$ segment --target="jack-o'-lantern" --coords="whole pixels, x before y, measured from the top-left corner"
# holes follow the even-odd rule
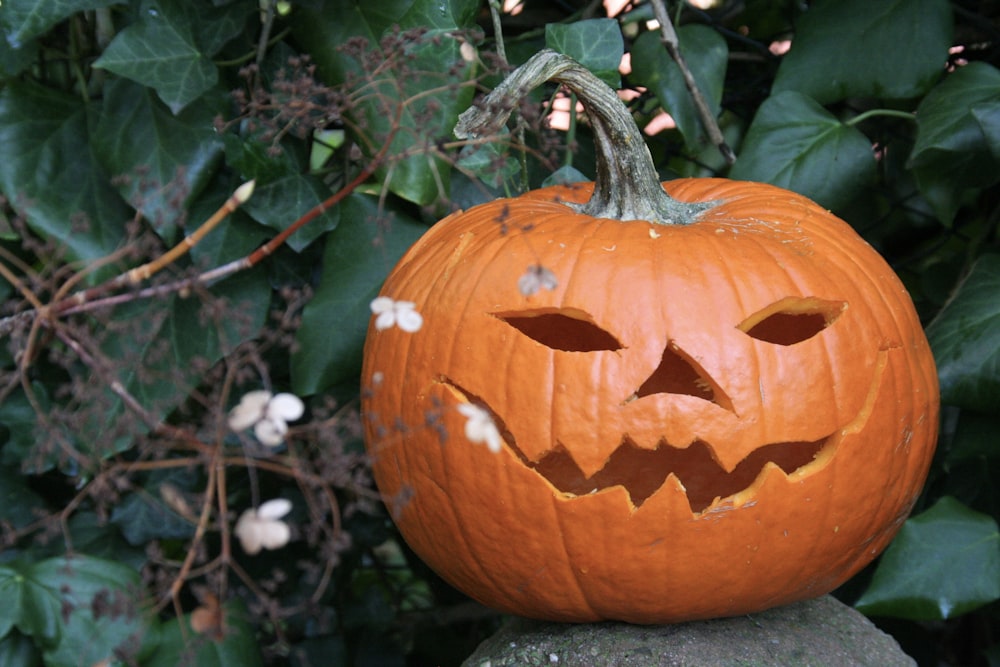
[[[381,294],[411,304],[424,323],[416,332],[371,325],[364,355],[366,439],[378,485],[406,542],[443,578],[488,606],[525,616],[562,621],[620,620],[651,624],[741,614],[827,593],[866,565],[886,546],[908,514],[925,479],[937,435],[938,390],[933,360],[909,296],[891,269],[847,224],[803,197],[773,186],[720,179],[682,179],[659,184],[641,136],[613,93],[563,56],[545,51],[520,69],[459,123],[469,132],[484,122],[503,123],[517,95],[549,78],[576,91],[590,113],[600,153],[596,185],[555,186],[455,213],[433,227],[397,264]]]

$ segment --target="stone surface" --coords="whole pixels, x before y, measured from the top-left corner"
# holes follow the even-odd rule
[[[820,667],[913,667],[916,663],[902,652],[895,640],[879,630],[864,615],[828,596],[745,616],[662,626],[640,626],[621,623],[563,624],[511,619],[493,636],[482,643],[462,667]]]

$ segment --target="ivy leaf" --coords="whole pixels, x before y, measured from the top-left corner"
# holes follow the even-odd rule
[[[0,665],[7,667],[40,667],[42,663],[40,655],[30,638],[14,630],[5,636],[0,634]]]
[[[696,151],[706,136],[701,120],[679,68],[663,47],[656,32],[644,32],[636,41],[632,49],[632,77],[637,84],[647,87],[655,93],[660,104],[673,118],[688,147]],[[680,50],[713,114],[719,115],[728,58],[728,48],[724,39],[713,29],[699,25],[686,25],[677,29]]]
[[[380,63],[378,77],[358,84],[367,86],[362,100],[350,112],[360,133],[354,138],[371,154],[384,145],[398,120],[387,154],[394,157],[390,165],[381,166],[376,175],[394,194],[420,205],[427,205],[449,190],[451,165],[435,148],[440,142],[453,140],[452,130],[459,114],[470,105],[474,88],[465,84],[475,75],[471,64],[465,62],[460,51],[463,31],[475,28],[475,13],[480,4],[474,0],[412,0],[405,2],[333,3],[322,9],[298,7],[293,19],[294,36],[317,63],[321,77],[330,85],[356,80],[368,61]],[[366,43],[367,52],[342,48],[344,44]]]
[[[147,620],[133,596],[136,590],[141,590],[141,582],[137,571],[118,563],[82,555],[71,557],[58,557],[35,562],[13,561],[0,566],[0,593],[5,604],[0,606],[0,629],[14,627],[31,638],[45,652],[45,664],[54,667],[91,665],[110,657],[119,648],[127,653],[130,639],[143,634]]]
[[[914,620],[939,620],[956,617],[1000,598],[1000,535],[996,521],[991,517],[970,509],[947,495],[936,502],[931,508],[907,521],[881,558],[869,587],[855,605],[863,613],[876,616],[889,616]]]
[[[589,181],[588,177],[571,165],[564,165],[545,178],[540,185],[540,187],[546,187],[554,185],[564,185],[585,182]]]
[[[235,275],[192,298],[171,295],[165,299],[135,302],[119,307],[107,327],[108,335],[100,350],[117,372],[115,379],[144,407],[146,414],[157,420],[162,419],[184,401],[207,367],[257,333],[265,318],[270,299],[266,270],[259,267]],[[86,454],[105,457],[130,449],[136,435],[147,432],[148,424],[129,410],[121,399],[108,388],[101,387],[76,408],[85,421],[72,435],[78,450]]]
[[[953,433],[939,444],[938,470],[932,471],[933,479],[929,484],[939,495],[949,495],[972,507],[997,507],[1000,502],[1000,490],[994,482],[1000,457],[1000,449],[996,445],[996,435],[1000,430],[1000,417],[994,413],[986,414],[968,410],[958,410]]]
[[[160,97],[170,108],[173,113],[177,113],[216,84],[219,73],[207,54],[196,43],[192,25],[185,15],[171,10],[172,0],[155,0],[142,3],[137,21],[120,31],[93,65],[155,89]]]
[[[274,146],[257,134],[244,137],[228,133],[223,137],[228,163],[239,171],[243,179],[256,181],[253,197],[240,208],[258,222],[277,231],[282,231],[330,196],[330,189],[319,178],[308,173],[308,156],[300,144],[280,143]],[[336,227],[339,217],[338,208],[333,208],[326,211],[290,237],[287,244],[295,251],[300,251],[324,233]]]
[[[10,82],[0,89],[0,144],[3,148],[3,158],[0,162],[0,190],[25,216],[30,227],[43,237],[58,242],[66,253],[66,260],[93,261],[112,252],[125,236],[123,222],[131,217],[131,213],[109,182],[106,172],[92,154],[88,140],[89,107],[80,103],[79,99],[39,85]]]
[[[810,198],[826,208],[836,209],[850,202],[875,176],[876,165],[870,142],[859,130],[843,123],[810,98],[796,92],[787,91],[772,96],[762,104],[747,133],[739,157],[729,174],[732,179],[766,182],[786,188]]]
[[[38,46],[37,42],[33,41],[21,48],[4,48],[0,49],[0,74],[7,78],[13,78],[30,67],[36,60],[38,56]],[[3,15],[0,11],[0,29],[2,29],[2,21]]]
[[[126,541],[132,546],[140,546],[157,539],[186,539],[194,533],[195,527],[191,520],[182,516],[163,499],[167,484],[176,489],[187,489],[191,487],[193,477],[189,470],[154,471],[141,489],[129,494],[112,509],[110,522],[118,527]]]
[[[8,45],[13,49],[22,48],[26,42],[46,32],[55,25],[76,13],[98,9],[116,4],[117,0],[4,0],[0,14],[0,27],[3,28]]]
[[[468,145],[462,148],[456,166],[470,173],[477,175],[480,181],[497,192],[505,184],[513,184],[519,175],[520,167],[516,157],[512,156],[507,146],[497,142]]]
[[[994,163],[1000,163],[1000,108],[1000,100],[992,100],[987,103],[970,108],[971,114],[982,130],[986,144],[991,153]]]
[[[228,262],[245,257],[274,235],[269,229],[259,224],[247,214],[243,207],[239,207],[189,251],[193,262],[198,266],[206,268],[218,267]],[[196,225],[209,218],[232,194],[242,183],[231,178],[219,178],[209,184],[203,194],[192,203],[188,211],[189,231]],[[261,291],[259,295],[249,297],[262,301],[265,309],[269,299],[269,288],[264,280],[259,280],[258,285]]]
[[[39,419],[33,404],[24,391],[23,387],[19,387],[8,395],[0,404],[0,425],[6,429],[7,433],[6,441],[0,449],[0,463],[13,466],[19,466],[24,473],[35,474],[47,471],[55,467],[59,459],[59,453],[54,451],[42,452],[37,450],[40,439],[37,431],[39,427]],[[50,407],[49,396],[43,384],[34,381],[31,386],[34,400],[38,405],[39,409],[45,411]]]
[[[37,519],[36,511],[45,508],[45,501],[27,486],[25,476],[8,465],[0,465],[0,505],[3,509],[3,521],[8,523],[15,529],[22,528]],[[0,626],[0,638],[4,634]]]
[[[621,30],[616,19],[605,18],[583,20],[565,24],[552,23],[545,25],[545,40],[546,46],[574,59],[613,88],[619,88],[621,84],[619,68],[624,51],[624,45]]]
[[[117,177],[119,192],[143,213],[163,237],[172,242],[182,207],[205,186],[221,153],[221,143],[212,126],[214,111],[206,105],[194,105],[174,116],[153,95],[151,90],[125,79],[114,78],[105,85],[103,110],[96,125],[92,142],[98,158],[107,172]]]
[[[798,21],[791,48],[781,62],[772,89],[773,93],[797,91],[825,104],[853,97],[871,97],[887,99],[913,98],[925,94],[940,76],[951,45],[953,22],[951,4],[946,0],[821,0],[812,4]]]
[[[297,345],[291,361],[292,386],[295,393],[302,396],[311,395],[337,384],[356,379],[360,371],[361,352],[371,313],[368,305],[377,294],[388,272],[407,249],[427,228],[397,213],[387,222],[375,198],[362,195],[351,195],[341,204],[341,224],[327,237],[321,277],[314,296],[304,309],[301,326],[297,333]]]
[[[1000,301],[996,298],[1000,290],[1000,255],[988,254],[978,259],[955,293],[927,328],[927,334],[937,364],[943,403],[988,413],[992,413],[1000,409]]]
[[[190,615],[164,623],[160,629],[159,642],[149,659],[143,662],[143,667],[173,667],[184,664],[196,665],[200,667],[259,667],[263,665],[255,636],[254,630],[248,619],[246,610],[239,603],[228,603],[222,607],[225,620],[225,630],[221,637],[216,638],[195,633],[191,626]]]
[[[931,203],[940,219],[950,224],[960,203],[962,192],[968,188],[989,186],[1000,180],[1000,70],[986,63],[974,62],[956,70],[926,95],[917,109],[917,136],[910,158],[910,164],[922,193]]]

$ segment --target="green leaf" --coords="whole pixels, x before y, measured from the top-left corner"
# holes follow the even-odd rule
[[[379,210],[377,199],[362,195],[351,195],[341,205],[341,224],[327,237],[320,282],[313,297],[304,309],[301,326],[297,333],[297,346],[291,361],[292,385],[294,392],[300,395],[311,395],[337,384],[358,378],[365,334],[371,314],[369,304],[377,294],[387,274],[406,250],[426,230],[425,226],[410,220],[398,213],[389,217]]]
[[[21,48],[28,40],[41,35],[60,22],[79,12],[88,11],[113,5],[119,0],[5,0],[0,7],[0,24],[3,28],[8,45],[13,49]]]
[[[203,370],[257,333],[265,318],[271,294],[265,269],[260,267],[233,275],[207,292],[196,291],[189,299],[174,295],[165,299],[131,303],[119,308],[108,326],[109,336],[100,349],[117,373],[116,378],[152,417],[161,420],[186,399],[191,389],[201,381]],[[86,421],[74,434],[77,450],[88,454],[106,457],[131,448],[135,437],[148,431],[148,425],[131,412],[117,395],[104,388],[90,396],[80,410],[85,411]]]
[[[201,240],[190,252],[192,259],[197,266],[207,268],[217,267],[234,260],[245,257],[274,235],[270,229],[255,222],[242,207],[229,216],[219,225]],[[203,194],[192,203],[187,215],[189,227],[201,223],[209,218],[231,195],[241,183],[231,178],[219,178],[208,185]],[[247,297],[261,302],[261,308],[266,308],[270,297],[269,287],[261,277],[258,284],[259,294]]]
[[[0,404],[0,423],[7,431],[7,439],[0,451],[0,464],[20,467],[23,472],[40,473],[54,468],[58,464],[59,456],[57,452],[39,452],[36,448],[39,443],[39,417],[32,402],[21,386],[10,393]],[[34,399],[42,411],[47,410],[50,406],[49,396],[43,385],[36,382],[31,385]]]
[[[993,146],[997,140],[996,121],[992,114],[982,111],[992,111],[1000,101],[1000,70],[984,62],[973,62],[956,70],[926,95],[918,107],[916,116],[918,131],[910,159],[912,165],[934,164],[941,159],[940,153],[982,152],[984,145]],[[980,110],[980,117],[989,119],[990,132],[985,134],[983,125],[976,118],[976,110]],[[968,175],[977,176],[970,170]]]
[[[1000,417],[996,414],[983,414],[968,410],[957,410],[957,424],[951,418],[945,428],[947,433],[954,422],[954,431],[940,439],[939,451],[929,484],[938,496],[949,495],[971,507],[984,508],[995,508],[1000,506],[1000,488],[995,483],[1000,462],[1000,449],[997,445],[997,434],[1000,430]]]
[[[117,177],[119,192],[143,213],[146,220],[150,221],[167,241],[174,241],[174,232],[182,213],[181,206],[191,200],[206,184],[221,154],[221,142],[213,128],[214,110],[205,104],[193,105],[175,116],[156,99],[151,90],[124,79],[113,78],[105,87],[103,110],[96,125],[92,141],[98,159],[107,172]]]
[[[496,191],[506,184],[511,185],[520,174],[520,166],[516,157],[510,154],[509,145],[499,142],[492,142],[481,144],[471,144],[462,148],[456,166],[468,172],[476,175],[481,182]]]
[[[448,190],[451,166],[446,158],[437,155],[436,144],[454,139],[452,131],[459,113],[470,105],[474,87],[465,84],[474,76],[473,66],[462,59],[460,33],[475,27],[474,16],[479,3],[473,0],[398,0],[394,2],[328,3],[323,9],[297,8],[293,23],[295,37],[313,57],[325,82],[332,85],[351,80],[365,87],[365,94],[351,113],[359,130],[356,140],[371,156],[387,142],[397,116],[400,122],[388,148],[391,163],[380,168],[377,175],[395,195],[421,205],[428,205]],[[365,81],[363,73],[373,63],[379,63],[378,76]],[[342,48],[345,43],[366,43],[365,52]],[[399,29],[419,29],[419,33],[398,33]]]
[[[196,665],[200,667],[260,667],[262,663],[253,628],[242,605],[234,602],[225,604],[222,609],[225,616],[225,633],[219,640],[195,633],[190,624],[190,615],[186,615],[180,620],[175,619],[161,625],[159,644],[150,658],[142,663],[143,667],[176,667],[180,665]]]
[[[984,414],[968,410],[960,410],[955,431],[944,453],[944,464],[946,469],[955,465],[968,462],[982,466],[987,460],[1000,458],[1000,450],[997,446],[996,435],[1000,430],[1000,420],[996,414]]]
[[[16,631],[15,631],[5,636],[0,635],[0,665],[7,667],[42,667],[42,656],[36,648],[30,638]]]
[[[0,629],[12,625],[22,633],[32,637],[36,645],[44,649],[46,665],[50,667],[75,667],[79,665],[91,665],[111,656],[117,649],[129,654],[130,642],[144,633],[147,621],[139,601],[134,598],[135,590],[141,590],[140,577],[135,570],[115,562],[80,555],[47,559],[39,562],[14,561],[0,567],[0,594],[5,603],[0,606]]]
[[[874,178],[876,165],[870,141],[858,130],[841,122],[815,101],[797,92],[783,92],[768,98],[761,106],[748,131],[738,158],[730,173],[732,179],[765,182],[780,186],[806,196],[827,208],[836,209],[848,203]]]
[[[284,142],[272,147],[270,142],[263,141],[259,133],[245,137],[229,134],[223,137],[228,161],[245,180],[255,179],[256,183],[253,196],[241,209],[263,225],[281,232],[332,194],[319,177],[308,173],[308,155],[301,143]],[[300,251],[324,233],[336,227],[339,217],[338,209],[334,208],[326,211],[289,238],[288,244],[293,250]]]
[[[951,4],[946,0],[821,0],[812,4],[798,21],[791,48],[781,62],[772,89],[773,93],[797,91],[826,104],[852,97],[871,97],[889,99],[913,98],[924,94],[942,74],[951,44],[953,22]]]
[[[971,114],[982,130],[984,138],[993,158],[994,163],[1000,163],[1000,108],[1000,100],[992,100],[987,103],[975,106],[970,109]]]
[[[0,89],[0,144],[3,148],[3,158],[0,162],[0,190],[26,217],[31,228],[46,239],[57,242],[66,253],[65,259],[91,261],[108,254],[118,247],[125,235],[123,221],[131,218],[131,213],[109,183],[108,176],[90,150],[88,126],[89,108],[78,99],[37,85],[11,82]]]
[[[565,24],[553,23],[545,25],[545,40],[546,46],[574,59],[612,87],[618,89],[621,85],[619,69],[624,51],[624,43],[618,22],[613,18],[583,20]]]
[[[0,73],[3,77],[12,78],[19,74],[32,65],[36,60],[38,56],[38,46],[37,42],[31,42],[27,45],[19,49],[10,48],[0,49]]]
[[[187,520],[175,513],[160,497],[147,493],[132,493],[116,507],[111,516],[111,522],[119,526],[126,541],[133,546],[141,546],[157,539],[186,539],[194,533],[194,526]]]
[[[950,224],[960,203],[962,192],[968,188],[986,187],[1000,180],[1000,70],[985,63],[973,62],[952,72],[945,80],[928,93],[917,109],[918,132],[910,159],[910,166],[925,197],[929,200],[942,221]]]
[[[132,546],[140,546],[157,539],[186,539],[194,533],[195,527],[191,521],[178,514],[171,506],[164,501],[162,489],[164,484],[169,484],[178,489],[188,489],[192,486],[193,474],[189,469],[155,470],[142,487],[129,494],[115,506],[111,513],[110,522],[118,527],[126,541]]]
[[[564,165],[555,171],[543,180],[540,187],[547,187],[553,185],[561,185],[585,182],[589,180],[583,173],[570,165]]]
[[[25,476],[10,466],[2,465],[0,469],[0,504],[2,521],[7,522],[15,529],[22,528],[38,519],[37,511],[45,508],[45,501],[27,486]],[[0,632],[0,638],[5,633]]]
[[[644,32],[636,41],[632,49],[632,79],[639,85],[645,86],[655,93],[660,104],[673,118],[689,149],[697,150],[706,136],[701,120],[679,67],[669,55],[655,32]],[[677,28],[680,50],[714,116],[719,116],[728,58],[728,49],[724,38],[711,28],[699,25],[688,25]]]
[[[955,617],[1000,598],[1000,533],[996,522],[992,517],[972,510],[950,497],[943,497],[928,510],[908,520],[882,557],[873,576],[871,584],[855,605],[863,613],[875,616],[889,616],[914,620],[937,620]]]
[[[990,413],[1000,410],[1000,301],[996,298],[1000,290],[1000,254],[983,255],[973,266],[969,274],[958,287],[955,293],[927,328],[927,334],[938,368],[942,401],[947,404]]]
[[[119,32],[93,65],[155,89],[160,97],[170,108],[172,112],[177,113],[216,84],[218,77],[217,69],[210,59],[210,54],[203,51],[196,42],[193,24],[189,17],[173,8],[176,0],[148,0],[140,6],[138,20]]]
[[[0,569],[0,592],[3,596],[4,604],[0,606],[0,636],[5,636],[16,626],[21,622],[22,608],[22,598],[24,578],[18,570],[10,564],[1,564]]]

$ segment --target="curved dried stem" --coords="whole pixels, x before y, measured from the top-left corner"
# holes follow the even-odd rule
[[[651,156],[640,131],[627,109],[611,88],[572,58],[545,48],[513,72],[479,104],[461,113],[454,133],[460,138],[472,138],[496,132],[506,121],[521,99],[536,87],[550,80],[564,85],[577,95],[590,115],[596,146],[596,174],[594,190],[591,200],[583,205],[567,205],[588,216],[624,220],[642,220],[660,224],[689,224],[709,205],[678,202],[667,195],[661,184]]]

